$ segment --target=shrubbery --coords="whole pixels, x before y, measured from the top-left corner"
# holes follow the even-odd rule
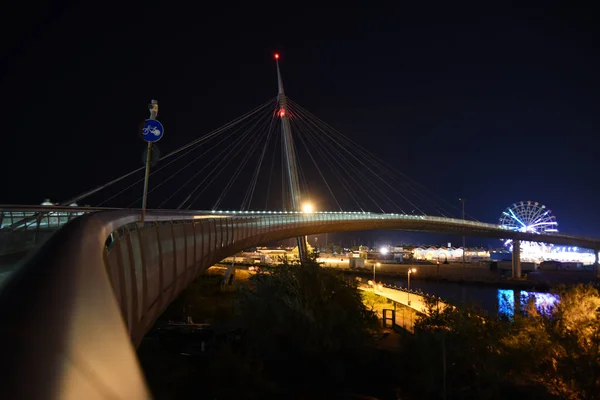
[[[430,304],[430,313],[416,324],[417,335],[407,339],[404,356],[414,361],[411,373],[423,397],[435,398],[443,393],[444,363],[446,370],[446,392],[448,398],[500,399],[515,396],[535,395],[535,398],[592,399],[600,398],[600,294],[594,287],[581,285],[569,289],[558,288],[561,300],[549,314],[542,314],[536,309],[533,299],[529,301],[524,314],[511,319],[494,316],[465,308],[449,308],[439,313],[434,304]]]

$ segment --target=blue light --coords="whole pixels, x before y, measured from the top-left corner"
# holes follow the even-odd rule
[[[549,315],[560,300],[559,296],[551,293],[535,292],[520,291],[519,307],[523,311],[527,305],[529,298],[534,297],[535,307],[543,314]],[[498,313],[509,317],[513,317],[515,312],[515,291],[508,289],[498,289]]]

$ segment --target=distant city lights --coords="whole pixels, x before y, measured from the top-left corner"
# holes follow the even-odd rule
[[[515,302],[515,290],[505,289],[498,289],[498,313],[509,317],[513,317],[515,313],[515,304],[522,310],[526,308],[529,298],[533,298],[536,309],[543,314],[547,314],[551,313],[553,308],[557,305],[560,300],[559,296],[555,294],[538,292],[516,291],[519,295],[518,306]]]

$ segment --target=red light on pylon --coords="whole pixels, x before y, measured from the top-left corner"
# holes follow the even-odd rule
[[[274,56],[275,59],[278,60],[280,56],[279,53],[275,53]]]
[[[283,118],[285,115],[286,114],[284,109],[281,109],[278,114],[279,114],[280,118]]]

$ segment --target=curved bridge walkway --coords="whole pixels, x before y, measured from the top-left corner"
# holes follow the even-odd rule
[[[58,398],[91,399],[118,398],[137,399],[150,397],[135,354],[136,347],[164,309],[201,273],[216,262],[243,249],[265,243],[304,235],[355,230],[394,229],[540,241],[540,235],[508,231],[496,225],[447,218],[386,214],[358,213],[322,213],[148,212],[145,225],[139,223],[139,212],[134,210],[93,212],[77,218],[62,227],[17,269],[0,290],[0,337],[4,343],[11,343],[5,349],[3,364],[15,367],[2,373],[5,383],[0,388],[0,398]],[[600,240],[566,235],[543,235],[544,242],[599,249]]]

